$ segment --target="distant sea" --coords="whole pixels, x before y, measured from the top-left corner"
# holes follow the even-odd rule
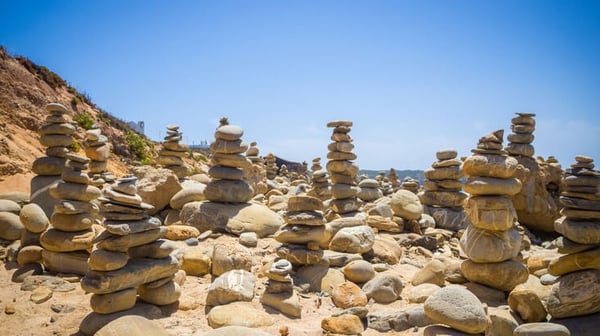
[[[406,177],[410,177],[419,180],[422,185],[425,179],[423,170],[402,170],[394,168],[399,179],[401,181]],[[365,174],[370,178],[374,178],[381,172],[385,172],[385,176],[389,176],[389,169],[385,169],[383,170],[359,170],[358,176]]]

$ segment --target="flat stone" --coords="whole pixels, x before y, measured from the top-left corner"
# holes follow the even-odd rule
[[[483,284],[487,286],[505,291],[510,291],[517,285],[526,281],[528,277],[528,272],[526,267],[521,263],[511,260],[493,263],[476,263],[470,260],[464,260],[461,267],[464,277],[471,281]]]
[[[90,253],[88,263],[91,270],[98,271],[110,271],[119,269],[125,267],[129,259],[128,253],[119,252],[115,252],[102,249],[95,249]]]
[[[92,294],[90,300],[91,307],[94,312],[100,314],[108,314],[126,310],[133,308],[135,306],[137,295],[137,290],[134,288],[128,288],[116,292],[105,294]]]
[[[91,313],[84,317],[80,324],[80,332],[87,336],[97,335],[97,332],[104,327],[109,327],[108,330],[110,330],[110,323],[127,315],[128,319],[124,321],[131,321],[130,318],[134,316],[140,316],[151,320],[163,317],[161,309],[153,305],[139,303],[131,309],[110,314],[105,314]],[[118,329],[116,335],[131,334],[138,328],[143,328],[136,322],[134,323],[127,323],[127,328],[125,334]],[[141,320],[143,325],[155,331],[151,332],[158,332],[159,328],[152,321],[146,320]],[[141,335],[148,336],[153,335],[160,336],[164,336],[164,334],[154,334],[146,330],[149,330],[145,328],[141,330],[146,331]]]
[[[546,322],[539,322],[535,323],[529,323],[523,324],[519,326],[514,330],[513,335],[516,336],[570,336],[571,332],[565,326],[558,324]]]
[[[168,282],[159,287],[151,287],[144,285],[138,287],[138,291],[139,297],[142,301],[153,304],[161,306],[168,305],[177,302],[181,296],[182,293],[181,288],[177,283],[172,281],[168,281]]]
[[[230,141],[235,141],[239,139],[243,136],[243,130],[241,127],[234,125],[223,125],[225,126],[221,126],[216,130],[215,135],[214,135],[216,139],[220,139]]]
[[[96,233],[91,229],[75,232],[66,232],[51,228],[41,234],[40,241],[41,245],[46,249],[51,251],[62,252],[85,250],[90,249],[92,246]]]
[[[37,288],[33,290],[30,296],[30,301],[35,302],[33,303],[39,304],[47,301],[53,296],[53,292],[48,288],[42,285]]]
[[[97,245],[95,247],[117,252],[125,252],[130,248],[150,243],[162,237],[166,231],[166,227],[161,227],[137,233],[125,235],[115,235],[105,231],[100,234],[95,240]]]
[[[244,270],[231,270],[221,275],[210,284],[206,299],[206,306],[216,306],[225,304],[236,301],[252,301],[254,294],[255,278],[253,274]]]
[[[501,178],[511,178],[515,173],[519,162],[515,158],[508,156],[475,154],[469,157],[464,162],[462,168],[465,175],[470,176],[492,177]]]
[[[89,253],[86,251],[62,252],[56,252],[47,250],[43,250],[42,253],[43,263],[46,269],[58,273],[73,274],[82,275],[86,274],[89,269],[87,261],[89,257]]]
[[[252,328],[268,327],[276,323],[276,319],[267,313],[254,307],[251,303],[245,302],[233,302],[229,304],[213,307],[206,317],[209,325],[213,328],[220,328],[230,326],[240,326]]]
[[[101,190],[94,186],[67,182],[58,182],[57,184],[50,186],[49,191],[50,195],[56,199],[71,200],[81,201],[88,202],[96,199],[101,196]]]
[[[121,235],[121,236],[134,234],[143,232],[155,229],[161,227],[162,223],[160,219],[156,217],[149,217],[143,220],[125,222],[119,221],[106,220],[103,224],[107,231],[115,235]]]

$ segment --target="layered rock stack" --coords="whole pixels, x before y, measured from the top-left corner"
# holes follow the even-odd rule
[[[189,175],[189,170],[183,160],[183,158],[187,156],[188,146],[182,143],[182,134],[179,130],[179,126],[173,125],[167,126],[166,135],[163,140],[161,149],[158,154],[157,163],[170,170],[180,179]]]
[[[502,150],[503,130],[498,130],[480,139],[476,149],[471,150],[474,154],[466,159],[463,164],[463,172],[468,177],[463,189],[470,194],[466,207],[470,222],[460,241],[462,249],[470,259],[463,262],[461,268],[464,275],[468,280],[505,291],[510,291],[517,285],[526,281],[528,277],[528,272],[526,266],[519,262],[512,259],[519,255],[521,246],[521,237],[516,226],[517,215],[510,197],[520,191],[521,185],[520,181],[513,177],[517,168],[518,162]]]
[[[359,188],[358,198],[366,202],[372,202],[382,197],[383,197],[383,192],[379,188],[379,184],[376,180],[367,178],[360,181],[358,185],[360,189]]]
[[[560,201],[563,207],[561,211],[562,215],[555,223],[555,228],[562,236],[555,241],[559,252],[565,254],[551,261],[548,267],[548,273],[559,277],[557,282],[553,287],[547,302],[548,313],[554,318],[561,318],[591,314],[600,311],[600,193],[600,172],[594,169],[593,158],[585,156],[577,155],[575,164],[565,171],[565,177],[563,183],[564,190],[561,194]]]
[[[392,189],[392,192],[394,192],[398,190],[401,186],[401,182],[394,168],[390,168],[388,175],[388,180],[391,185]]]
[[[328,176],[327,171],[321,169],[313,171],[312,175],[311,184],[311,188],[308,193],[311,196],[318,197],[322,202],[331,198],[331,192],[329,180]]]
[[[464,176],[461,168],[462,161],[457,158],[457,151],[452,149],[441,150],[436,153],[437,161],[433,163],[431,168],[425,170],[424,174],[426,178],[423,189],[418,195],[424,207],[424,212],[433,217],[436,223],[436,227],[454,231],[465,229],[468,224],[468,218],[463,208],[467,195],[462,192],[462,185],[461,178]]]
[[[356,183],[356,178],[359,168],[352,160],[356,160],[356,156],[352,151],[354,147],[352,143],[352,139],[349,134],[352,126],[352,121],[340,120],[329,122],[326,127],[333,128],[333,133],[331,137],[332,142],[327,146],[329,151],[327,157],[329,161],[326,166],[332,182],[331,190],[332,196],[330,207],[335,213],[342,214],[353,213],[359,209],[359,202],[357,198],[358,190]]]
[[[284,213],[283,218],[286,224],[275,234],[275,239],[283,244],[277,251],[278,256],[288,260],[295,265],[302,265],[315,264],[321,261],[323,255],[323,251],[321,247],[325,238],[325,225],[326,221],[323,214],[323,202],[318,198],[306,195],[289,196],[287,211]]]
[[[291,276],[292,269],[292,265],[287,259],[279,259],[273,263],[267,274],[268,282],[267,280],[265,291],[261,297],[260,302],[263,304],[278,310],[283,313],[290,316],[300,318],[301,316],[301,306],[298,297],[293,288],[293,280]]]
[[[265,194],[268,190],[265,166],[264,161],[259,155],[259,150],[256,142],[251,142],[249,147],[246,152],[246,156],[252,163],[251,169],[245,169],[243,178],[251,185],[254,191],[255,195],[261,194]]]
[[[101,212],[105,219],[103,225],[105,229],[96,239],[96,245],[89,257],[89,270],[82,279],[81,286],[85,291],[93,293],[90,301],[92,310],[97,314],[109,314],[134,308],[137,297],[146,302],[157,305],[167,305],[177,301],[181,293],[179,285],[172,280],[179,267],[179,263],[171,253],[177,248],[169,241],[161,239],[166,231],[160,220],[146,213],[154,207],[143,202],[141,197],[137,194],[136,177],[131,176],[122,178],[104,190],[104,196],[99,199]]]
[[[98,216],[98,207],[92,201],[101,196],[101,190],[91,184],[91,180],[86,172],[90,159],[84,156],[68,153],[65,157],[67,161],[66,167],[61,176],[62,180],[50,188],[50,195],[57,200],[53,213],[50,219],[51,227],[41,235],[40,241],[43,248],[42,255],[46,269],[59,273],[66,273],[83,275],[88,271],[87,262],[96,234],[93,225],[99,223]]]
[[[244,155],[249,146],[241,140],[243,133],[242,127],[227,124],[219,127],[215,133],[215,141],[211,143],[211,149],[213,153],[211,160],[212,167],[207,171],[213,180],[206,185],[204,193],[207,200],[220,203],[247,203],[254,195],[254,191],[250,185],[243,179],[245,169],[251,168],[252,164]]]
[[[403,179],[401,186],[401,189],[408,190],[416,194],[419,190],[420,185],[419,184],[419,180],[413,178],[409,176],[408,176]]]
[[[321,158],[319,157],[314,157],[312,161],[311,168],[310,168],[313,173],[317,171],[322,170],[323,168],[321,164]]]
[[[38,133],[40,136],[40,144],[46,148],[46,156],[38,158],[32,163],[32,171],[37,175],[31,181],[31,202],[38,204],[44,211],[49,218],[52,214],[55,201],[48,193],[49,187],[59,181],[62,173],[65,167],[66,160],[65,156],[69,151],[68,147],[73,144],[74,140],[73,135],[76,129],[69,121],[66,116],[69,112],[64,105],[57,103],[50,103],[45,107],[49,114],[45,119],[46,123],[39,128]]]
[[[256,143],[255,141],[250,143],[250,146],[246,152],[246,157],[254,164],[262,164],[264,163],[263,159],[259,156],[259,149],[257,146],[257,141]]]
[[[511,197],[518,216],[520,224],[532,229],[550,232],[554,231],[554,221],[560,217],[559,195],[556,191],[556,187],[560,182],[560,175],[553,174],[552,167],[544,164],[543,160],[537,160],[533,157],[534,153],[534,148],[532,144],[534,137],[533,133],[535,129],[535,114],[527,113],[517,113],[516,117],[512,118],[511,128],[513,133],[508,136],[509,143],[505,149],[508,153],[516,159],[520,165],[515,172],[515,177],[521,181],[523,186],[520,192]]]
[[[265,157],[264,158],[265,166],[267,177],[270,181],[271,180],[275,179],[277,175],[278,169],[275,156],[271,153],[270,153]]]
[[[88,173],[91,179],[92,184],[101,188],[105,183],[112,184],[117,178],[108,169],[108,160],[110,156],[110,145],[107,137],[101,133],[100,128],[95,123],[92,128],[86,131],[83,143],[86,155],[90,160]]]

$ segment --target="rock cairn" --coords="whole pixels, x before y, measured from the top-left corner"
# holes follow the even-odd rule
[[[313,173],[317,171],[322,170],[323,168],[321,164],[321,158],[319,157],[314,157],[312,161],[311,168],[310,168]]]
[[[580,155],[575,157],[576,163],[566,170],[563,182],[564,190],[561,194],[560,201],[563,208],[561,212],[563,216],[556,220],[555,225],[556,231],[562,235],[555,242],[559,252],[565,254],[550,262],[548,272],[555,276],[559,276],[557,283],[553,286],[547,302],[547,310],[553,318],[563,318],[590,314],[600,312],[600,197],[598,191],[600,187],[600,172],[594,169],[594,163],[591,157]]]
[[[157,163],[170,170],[180,179],[189,175],[189,170],[183,160],[183,158],[187,156],[188,146],[182,143],[182,134],[179,130],[179,126],[175,125],[167,125],[166,136],[165,136],[162,143],[162,147],[158,154]]]
[[[379,188],[379,184],[376,180],[367,178],[360,181],[358,185],[360,189],[357,195],[360,200],[367,202],[372,202],[382,197],[383,197],[383,192]]]
[[[426,179],[423,186],[423,190],[418,195],[424,207],[424,212],[434,218],[437,227],[444,229],[455,231],[465,229],[468,224],[468,218],[463,208],[467,195],[462,192],[462,185],[461,178],[464,176],[461,168],[462,161],[457,158],[457,151],[453,149],[444,149],[436,153],[437,160],[424,173]]]
[[[518,192],[521,187],[520,181],[513,177],[518,163],[513,157],[508,156],[502,148],[503,136],[503,130],[498,130],[480,139],[476,149],[471,150],[474,154],[466,159],[463,164],[463,172],[468,177],[463,189],[470,195],[467,201],[467,213],[470,219],[470,224],[462,236],[460,242],[462,249],[470,259],[463,262],[461,268],[464,275],[468,280],[489,286],[504,291],[510,291],[517,285],[526,281],[528,277],[527,268],[521,263],[512,259],[519,255],[521,246],[521,236],[516,226],[517,215],[510,197]]]
[[[327,124],[327,128],[333,128],[333,133],[331,137],[332,142],[328,146],[329,151],[327,155],[328,161],[326,167],[332,182],[331,190],[332,196],[330,207],[335,213],[342,214],[351,213],[359,210],[359,202],[357,198],[358,190],[356,186],[356,178],[359,168],[352,160],[356,160],[356,156],[352,151],[354,147],[352,143],[352,139],[349,134],[353,125],[352,121],[338,120],[340,121],[332,121]]]
[[[531,229],[549,232],[554,232],[554,221],[560,217],[559,194],[554,189],[560,182],[561,175],[552,173],[553,168],[545,164],[543,160],[537,160],[533,157],[534,153],[534,148],[532,144],[534,137],[533,133],[535,128],[535,114],[529,113],[516,113],[517,117],[511,118],[513,134],[508,135],[509,144],[504,149],[520,163],[514,176],[521,181],[522,185],[521,191],[513,196],[512,200],[518,216],[520,224],[524,225]]]
[[[254,164],[262,164],[264,163],[263,159],[259,156],[259,149],[257,146],[257,141],[256,143],[255,141],[250,143],[250,146],[246,152],[246,157]]]
[[[323,213],[323,202],[318,198],[306,195],[289,196],[287,210],[283,216],[285,224],[275,235],[275,239],[283,244],[277,251],[278,256],[288,260],[295,265],[304,265],[315,264],[321,261],[323,254],[321,246],[325,236],[325,219]]]
[[[211,143],[211,149],[213,153],[211,159],[212,166],[208,172],[212,179],[206,186],[204,193],[206,199],[213,202],[226,203],[247,203],[254,195],[254,191],[250,185],[243,179],[244,173],[244,169],[250,168],[253,164],[246,158],[245,153],[249,146],[241,140],[243,133],[242,127],[227,124],[219,127],[215,133],[215,141]]]
[[[312,175],[311,184],[312,188],[309,190],[308,195],[316,197],[323,201],[327,200],[331,198],[331,192],[329,180],[327,171],[321,169],[319,170],[313,171]]]
[[[278,168],[276,163],[276,159],[273,153],[268,153],[266,157],[264,157],[265,166],[267,177],[270,180],[274,180],[277,176]]]
[[[106,183],[111,184],[115,182],[116,176],[108,170],[108,160],[110,156],[110,145],[107,137],[101,133],[101,130],[96,123],[90,129],[86,131],[83,145],[85,148],[85,154],[90,160],[88,173],[91,179],[93,185],[101,188]]]
[[[420,184],[419,185],[419,180],[413,178],[409,176],[406,176],[402,182],[401,186],[401,190],[402,189],[408,190],[416,194],[419,190]]]
[[[179,267],[179,263],[171,253],[177,248],[169,241],[160,238],[167,232],[160,220],[146,213],[154,207],[144,202],[137,193],[136,176],[126,176],[104,189],[103,196],[99,199],[101,212],[105,219],[103,225],[105,230],[96,238],[96,245],[89,257],[89,270],[82,279],[81,286],[85,291],[93,293],[90,301],[93,312],[97,314],[109,314],[134,308],[137,297],[146,302],[157,305],[167,305],[177,301],[181,293],[179,285],[172,280]]]
[[[388,175],[388,180],[391,185],[392,189],[392,193],[398,190],[401,186],[401,182],[394,168],[390,168]]]
[[[289,316],[300,318],[301,316],[301,306],[298,297],[293,288],[293,280],[291,276],[292,269],[292,265],[287,259],[279,259],[273,263],[267,274],[267,281],[265,291],[261,297],[260,302],[265,305],[269,306]]]
[[[57,200],[53,213],[50,219],[51,227],[41,235],[40,242],[44,249],[42,253],[44,266],[48,269],[58,273],[66,273],[83,275],[88,271],[87,262],[95,234],[93,225],[98,223],[98,207],[93,201],[101,196],[101,190],[91,184],[91,180],[86,172],[91,159],[69,152],[65,157],[67,161],[66,167],[61,176],[62,180],[50,188],[50,195]]]
[[[284,177],[289,177],[290,175],[290,174],[286,165],[284,164],[282,164],[279,171],[279,176]]]
[[[73,144],[74,140],[73,135],[76,129],[69,121],[66,116],[69,112],[64,105],[57,103],[51,103],[46,105],[46,109],[49,114],[45,119],[46,123],[39,128],[38,133],[40,136],[40,144],[46,148],[45,152],[46,156],[38,158],[32,163],[32,171],[37,175],[31,181],[31,202],[40,205],[49,218],[52,214],[55,201],[48,193],[48,187],[59,181],[66,162],[65,156],[69,151],[69,146]]]

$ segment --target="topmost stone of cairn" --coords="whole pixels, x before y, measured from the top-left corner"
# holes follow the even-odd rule
[[[51,114],[66,114],[68,113],[68,109],[63,105],[59,103],[50,103],[46,105],[46,110]]]
[[[353,125],[353,122],[348,120],[334,120],[336,121],[331,121],[327,123],[327,127],[329,128],[333,128],[341,126],[350,127],[354,126]]]
[[[479,154],[489,154],[506,155],[506,153],[503,149],[502,142],[503,142],[504,130],[500,129],[489,134],[479,139],[479,141],[476,149],[470,150],[474,153]]]
[[[234,125],[227,125],[229,124],[221,126],[216,130],[215,134],[215,138],[218,139],[230,141],[234,141],[238,140],[242,137],[243,133],[243,129],[241,127]]]

